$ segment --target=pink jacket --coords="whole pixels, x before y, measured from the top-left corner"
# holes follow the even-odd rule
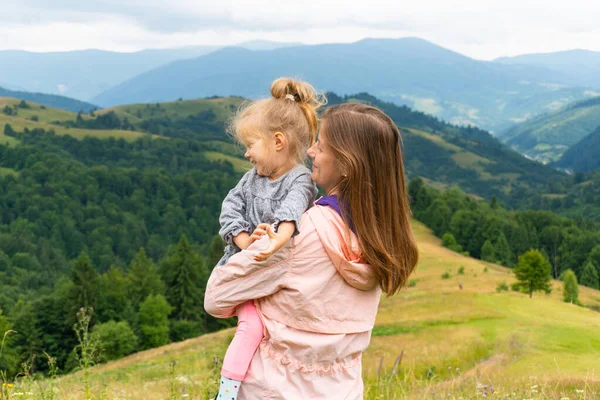
[[[205,297],[205,308],[209,314],[221,318],[232,317],[237,306],[253,298],[265,327],[265,336],[253,359],[238,396],[239,400],[300,399],[362,399],[361,357],[369,342],[377,311],[381,290],[369,265],[362,263],[356,251],[356,237],[352,236],[354,249],[348,249],[343,239],[344,224],[340,216],[328,206],[314,206],[302,216],[298,235],[265,262],[253,262],[253,255],[268,245],[268,238],[264,237],[245,250],[231,257],[227,265],[214,269],[209,279]]]

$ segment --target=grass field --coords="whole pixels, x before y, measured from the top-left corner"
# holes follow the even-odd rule
[[[553,292],[549,295],[535,293],[533,297],[513,292],[495,292],[499,282],[513,282],[512,270],[465,257],[441,247],[440,242],[422,224],[414,223],[422,257],[410,287],[394,297],[382,299],[371,343],[363,358],[366,399],[474,399],[486,397],[504,399],[600,399],[600,312],[562,302],[560,282],[553,282]],[[233,333],[231,329],[132,355],[121,360],[95,367],[90,371],[95,399],[159,399],[174,398],[207,399],[209,393],[214,393],[219,368],[215,361],[221,358]],[[60,377],[55,384],[59,399],[83,399],[82,372]],[[580,300],[587,305],[600,305],[600,292],[580,286]],[[392,376],[394,362],[401,353],[402,359]],[[442,279],[443,272],[449,272],[450,278]]]
[[[101,130],[89,129],[69,128],[54,124],[51,122],[60,121],[75,120],[77,114],[67,111],[42,106],[36,103],[27,102],[30,108],[25,109],[19,108],[16,116],[8,116],[0,111],[0,143],[11,143],[11,145],[15,145],[19,143],[18,138],[7,137],[3,133],[5,124],[10,124],[15,131],[23,131],[25,127],[31,130],[38,128],[48,130],[53,129],[57,135],[70,135],[77,139],[81,139],[87,136],[102,138],[114,137],[117,138],[122,138],[128,141],[133,141],[143,136],[147,136],[147,133],[122,130]],[[0,110],[7,106],[12,106],[19,103],[20,100],[10,98],[0,97]],[[82,118],[87,119],[92,118],[87,115],[82,115]],[[38,120],[31,120],[34,116]]]
[[[220,121],[226,121],[235,110],[242,104],[243,98],[229,97],[227,98],[201,99],[157,103],[139,104],[132,104],[108,108],[98,111],[97,114],[101,114],[113,111],[121,118],[127,117],[129,121],[135,124],[143,119],[154,117],[164,117],[168,115],[171,119],[183,119],[191,115],[195,115],[201,112],[211,110],[216,114],[216,119]]]

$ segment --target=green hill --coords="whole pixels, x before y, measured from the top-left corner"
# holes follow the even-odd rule
[[[363,359],[367,399],[481,399],[486,384],[488,397],[550,399],[594,399],[600,397],[600,380],[597,371],[600,354],[600,315],[592,310],[561,302],[561,282],[554,281],[552,295],[537,294],[530,300],[527,295],[511,292],[496,293],[498,283],[512,283],[513,275],[509,269],[462,256],[440,246],[440,241],[419,223],[414,223],[421,256],[419,265],[412,279],[413,285],[396,296],[382,299],[371,343]],[[94,395],[104,392],[107,398],[143,398],[148,400],[168,398],[173,389],[178,397],[185,391],[191,399],[209,399],[208,394],[215,392],[218,369],[214,359],[221,360],[234,331],[227,330],[135,354],[118,361],[98,366],[91,370],[91,381]],[[74,393],[82,393],[82,372],[60,378],[56,384],[59,399],[68,399]],[[585,304],[600,306],[600,292],[580,286],[580,298]],[[395,377],[389,378],[395,360],[402,353],[403,357]],[[440,278],[444,272],[449,272],[450,279]],[[170,363],[175,361],[174,370],[170,374]],[[456,274],[461,266],[464,270],[464,275]],[[494,397],[489,391],[493,385]]]
[[[32,130],[37,129],[52,130],[58,135],[69,135],[76,138],[93,137],[106,138],[110,137],[121,138],[132,141],[147,135],[146,133],[133,131],[105,129],[88,129],[72,128],[60,125],[57,122],[76,119],[77,114],[73,112],[61,109],[48,107],[41,104],[30,102],[26,102],[26,107],[18,107],[22,100],[18,99],[5,97],[0,97],[0,141],[17,143],[19,137],[7,138],[3,131],[4,125],[9,124],[15,131],[21,131],[25,129]],[[87,116],[82,118],[92,119]]]
[[[591,99],[571,104],[556,112],[544,114],[517,125],[505,131],[499,133],[498,137],[508,145],[529,157],[545,163],[549,162],[558,161],[567,150],[593,131],[600,125],[600,96]]]
[[[201,299],[208,272],[222,253],[221,242],[215,238],[222,199],[249,166],[224,130],[227,119],[243,100],[238,97],[121,106],[88,114],[72,113],[6,98],[0,111],[4,144],[0,146],[0,328],[24,332],[9,338],[0,365],[12,378],[22,363],[31,360],[31,354],[49,351],[62,371],[71,371],[77,364],[71,350],[77,342],[72,330],[76,312],[84,302],[95,309],[94,325],[106,328],[112,319],[121,323],[140,338],[125,354],[232,326],[201,314]],[[539,375],[556,394],[556,382],[567,390],[578,389],[588,364],[585,352],[580,358],[573,348],[582,345],[597,357],[595,343],[582,321],[593,313],[557,302],[560,293],[527,302],[516,294],[492,294],[498,281],[511,279],[507,270],[482,263],[443,250],[417,223],[423,258],[412,287],[401,296],[383,302],[372,346],[364,361],[371,398],[391,398],[405,391],[417,397],[430,387],[441,393],[446,384],[465,394],[474,390],[468,374],[454,381],[451,372],[474,370],[499,362],[509,381],[494,380],[493,385],[508,385],[542,353],[542,366],[547,369],[550,344],[557,342],[569,365],[560,368],[567,380],[546,372]],[[550,168],[533,162],[510,150],[483,130],[451,126],[430,116],[362,94],[344,98],[329,94],[330,102],[362,101],[380,106],[399,124],[403,134],[407,167],[411,175],[421,175],[437,186],[459,185],[472,194],[510,199],[518,193],[547,193],[540,190],[564,177]],[[213,356],[223,355],[230,330],[139,355],[111,365],[130,365],[101,376],[108,391],[135,390],[130,398],[146,398],[142,393],[165,397],[168,366],[163,363],[175,349],[185,349],[175,367],[173,383],[185,385],[188,394],[201,390],[205,374],[212,373]],[[158,344],[144,336],[139,316],[150,295],[164,297],[175,310],[170,316],[164,315],[167,335]],[[399,378],[410,385],[395,383],[374,388],[377,365],[383,354],[385,372],[403,347],[407,352]],[[492,218],[523,244],[544,227],[517,226],[513,220]],[[63,398],[80,395],[77,378],[67,377],[58,382]],[[575,235],[572,229],[560,253],[597,243]],[[485,235],[497,234],[495,226],[463,226],[458,217],[452,227],[466,235],[469,229],[485,230]],[[435,220],[452,223],[448,208],[432,202]],[[197,280],[173,280],[174,265],[196,275]],[[597,303],[597,295],[582,288],[582,302],[591,305]],[[34,371],[47,372],[47,366],[39,356],[32,361]],[[565,328],[563,338],[546,338]],[[546,313],[562,318],[535,320]],[[176,293],[194,293],[196,297],[180,298]],[[537,321],[531,328],[508,329]],[[463,195],[466,206],[474,206],[472,198]],[[440,279],[449,267],[452,279]],[[457,275],[460,262],[466,274]],[[106,398],[99,388],[94,397]],[[513,364],[515,355],[525,364]],[[150,364],[135,361],[147,358]]]
[[[401,129],[405,149],[406,165],[409,176],[422,176],[434,184],[444,187],[455,185],[476,196],[487,197],[494,195],[508,202],[513,191],[520,190],[545,191],[549,180],[558,179],[564,175],[553,169],[529,160],[505,146],[487,132],[473,127],[459,127],[445,123],[433,117],[406,107],[382,101],[366,93],[341,97],[333,93],[328,93],[329,106],[345,102],[363,102],[381,108],[392,118]],[[220,98],[175,101],[163,103],[124,105],[98,111],[98,116],[113,111],[122,120],[126,119],[138,129],[162,136],[194,138],[212,144],[215,150],[210,156],[234,162],[238,170],[249,167],[241,157],[240,148],[231,145],[231,138],[224,132],[227,119],[244,100],[236,97]]]
[[[391,103],[384,102],[368,94],[360,94],[342,97],[330,92],[328,96],[330,105],[348,101],[360,101],[377,106],[390,115],[402,131],[407,171],[410,176],[422,176],[432,183],[444,187],[455,185],[476,196],[487,197],[494,195],[509,203],[514,191],[529,191],[546,192],[548,181],[559,179],[564,175],[553,169],[529,160],[503,145],[487,132],[473,127],[457,127],[441,121],[434,117]],[[78,122],[76,114],[52,109],[41,110],[39,106],[24,110],[18,109],[17,117],[0,114],[0,126],[9,123],[17,130],[41,128],[52,129],[58,134],[69,134],[75,137],[122,137],[128,140],[134,140],[149,133],[157,136],[198,140],[211,148],[206,157],[231,162],[239,172],[249,169],[249,164],[243,159],[241,149],[232,143],[232,139],[226,132],[227,118],[243,103],[243,98],[229,97],[176,101],[163,103],[123,105],[98,111],[93,116],[81,114]],[[4,103],[16,108],[18,102],[5,99]],[[39,121],[30,120],[35,116]],[[0,110],[3,104],[0,99]]]
[[[600,159],[598,156],[600,153],[600,124],[595,130],[595,131],[586,136],[579,142],[568,149],[557,162],[556,161],[553,165],[560,168],[567,169],[577,172],[589,172],[600,168]]]
[[[535,192],[547,192],[548,183],[554,180],[559,180],[565,176],[551,168],[526,158],[504,145],[486,131],[473,127],[459,127],[441,121],[434,117],[414,111],[407,107],[385,102],[367,94],[339,97],[330,93],[328,97],[331,104],[336,104],[348,101],[359,101],[378,107],[388,114],[400,128],[405,150],[405,164],[409,176],[421,176],[433,184],[444,187],[456,185],[468,193],[482,197],[489,198],[494,195],[513,206],[518,207],[520,198],[516,193]]]

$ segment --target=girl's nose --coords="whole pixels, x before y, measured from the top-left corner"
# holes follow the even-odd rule
[[[250,151],[246,151],[244,154],[244,157],[248,159],[250,157],[249,152]]]

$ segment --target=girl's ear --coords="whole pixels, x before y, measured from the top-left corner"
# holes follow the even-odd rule
[[[284,149],[287,143],[287,140],[285,136],[282,132],[276,132],[273,136],[274,143],[276,151],[280,151]]]

